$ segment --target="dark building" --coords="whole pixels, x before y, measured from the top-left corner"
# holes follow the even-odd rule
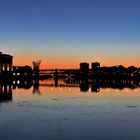
[[[13,86],[14,90],[17,86],[17,88],[23,88],[27,89],[31,88],[32,84],[33,84],[32,77],[33,72],[31,67],[29,66],[14,66],[13,69]]]
[[[93,62],[91,65],[91,67],[92,71],[96,71],[100,69],[100,63],[96,62]]]
[[[9,76],[12,76],[12,70],[13,60],[13,56],[6,54],[4,54],[0,52],[0,74],[1,78],[5,78],[8,77],[9,79]]]
[[[32,72],[33,74],[32,68],[29,66],[14,66],[13,69],[13,75],[14,79],[19,79],[28,78],[32,77]]]
[[[83,62],[81,63],[80,64],[80,71],[83,72],[87,73],[89,70],[89,63]]]

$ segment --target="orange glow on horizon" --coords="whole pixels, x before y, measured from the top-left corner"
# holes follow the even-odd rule
[[[103,58],[98,61],[99,60],[95,60],[91,58],[83,59],[78,58],[74,60],[73,58],[71,61],[70,57],[68,60],[68,58],[64,59],[59,59],[58,57],[58,61],[56,58],[50,58],[48,59],[43,59],[41,63],[40,68],[45,69],[57,68],[64,69],[62,68],[71,69],[75,69],[79,68],[79,64],[82,62],[86,62],[90,64],[90,68],[91,67],[91,63],[94,62],[100,62],[101,66],[107,66],[124,65],[126,67],[133,65],[137,67],[140,67],[140,63],[137,61],[132,60],[128,59],[116,58],[117,59],[109,58],[103,59]],[[24,58],[19,57],[15,57],[13,61],[14,61],[13,64],[15,66],[23,66],[28,65],[32,67],[33,65],[32,66],[32,61],[34,60],[33,58],[23,57]],[[39,60],[38,58],[37,60]]]

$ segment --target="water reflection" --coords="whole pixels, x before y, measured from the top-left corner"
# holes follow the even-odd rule
[[[81,84],[80,82],[79,88],[80,86],[80,91],[87,92],[89,89],[89,84],[88,80],[84,80]]]
[[[135,89],[139,87],[140,87],[139,81],[133,80],[91,80],[93,81],[86,80],[82,80],[78,81],[74,80],[75,81],[71,80],[67,80],[63,82],[65,82],[65,83],[79,86],[81,91],[86,92],[90,90],[88,89],[92,88],[91,89],[90,91],[95,92],[100,92],[100,88],[110,88],[114,89],[123,90],[124,88]]]
[[[100,92],[100,89],[103,88],[109,88],[113,89],[122,90],[125,88],[128,88],[134,90],[140,87],[139,81],[129,80],[95,80],[89,81],[88,79],[82,80],[77,80],[67,79],[67,80],[55,78],[54,79],[44,80],[41,81],[36,79],[37,80],[35,80],[15,81],[13,85],[14,88],[20,88],[31,89],[29,88],[33,87],[33,93],[36,94],[41,94],[40,89],[40,87],[53,87],[61,89],[64,87],[68,87],[73,88],[71,87],[76,87],[80,89],[80,91],[85,92],[89,91],[94,92]]]
[[[39,87],[39,80],[34,80],[33,83],[33,92],[31,93],[36,94],[42,95],[41,94]]]
[[[32,92],[33,94],[37,94],[41,95],[40,87],[51,87],[51,89],[54,87],[61,91],[63,87],[69,87],[69,88],[71,91],[73,87],[75,87],[79,88],[81,92],[86,92],[88,91],[96,93],[100,92],[100,89],[103,88],[110,89],[108,88],[114,89],[117,91],[122,90],[126,88],[128,88],[136,91],[140,86],[140,82],[135,80],[136,81],[132,80],[94,80],[90,81],[86,79],[84,80],[75,80],[69,79],[65,80],[59,79],[54,78],[54,79],[45,80],[41,81],[37,79],[34,80],[30,79],[22,79],[14,81],[12,82],[14,83],[9,83],[1,82],[0,85],[0,102],[5,101],[11,101],[12,99],[12,89],[29,89],[33,88]]]
[[[12,99],[12,85],[11,84],[1,83],[0,84],[0,102],[11,101]]]

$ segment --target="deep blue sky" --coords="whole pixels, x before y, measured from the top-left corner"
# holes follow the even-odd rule
[[[70,65],[72,60],[74,65],[80,61],[100,61],[104,64],[112,65],[119,64],[129,65],[130,63],[137,65],[139,64],[138,59],[140,59],[140,0],[0,0],[0,47],[1,51],[11,53],[15,56],[15,62],[20,59],[26,59],[26,62],[35,59],[41,59],[46,63],[55,63],[58,65],[63,63],[67,60],[68,64]]]

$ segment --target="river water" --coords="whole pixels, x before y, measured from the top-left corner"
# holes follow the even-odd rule
[[[0,103],[0,139],[3,140],[17,140],[15,139],[26,140],[30,139],[39,140],[94,140],[135,140],[140,140],[140,88],[133,89],[125,88],[121,90],[117,89],[105,88],[101,88],[99,92],[93,92],[90,87],[87,92],[80,91],[79,87],[75,86],[60,86],[56,87],[49,85],[42,85],[36,88],[32,86],[32,87],[28,89],[20,88],[16,88],[12,90],[12,100],[2,101]]]

